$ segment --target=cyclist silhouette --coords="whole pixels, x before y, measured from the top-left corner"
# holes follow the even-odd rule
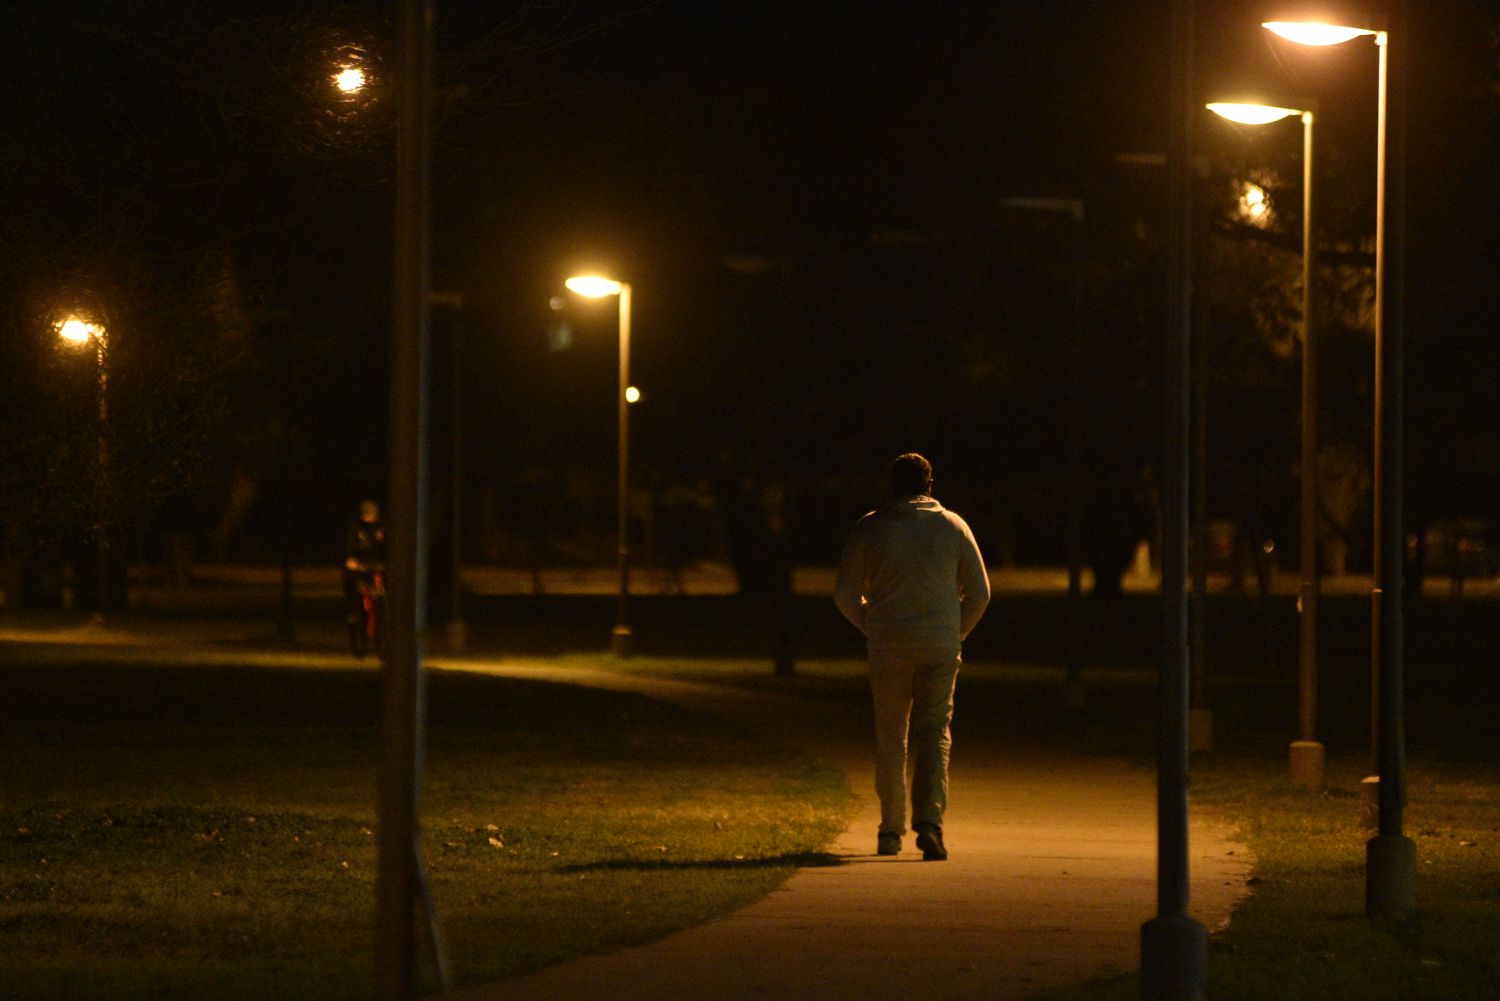
[[[380,518],[380,509],[377,502],[368,499],[360,502],[358,516],[351,521],[347,529],[343,573],[344,590],[346,602],[346,620],[351,632],[351,639],[365,631],[366,602],[369,597],[383,590],[381,579],[384,573],[386,532]]]

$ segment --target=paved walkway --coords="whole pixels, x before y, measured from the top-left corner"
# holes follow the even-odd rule
[[[495,673],[633,690],[723,717],[820,754],[843,767],[860,799],[853,821],[830,849],[844,864],[800,871],[778,890],[733,914],[645,946],[575,960],[524,977],[460,991],[460,1001],[748,999],[1012,999],[1139,965],[1139,928],[1155,908],[1154,776],[1141,767],[1055,751],[1016,752],[999,733],[987,740],[970,736],[955,745],[950,809],[944,831],[952,857],[947,863],[923,863],[908,837],[903,854],[890,859],[872,855],[879,811],[874,798],[869,725],[860,706],[595,671],[437,659],[435,663]],[[1198,816],[1191,831],[1192,897],[1195,916],[1211,929],[1225,922],[1244,890],[1250,859],[1224,826]]]

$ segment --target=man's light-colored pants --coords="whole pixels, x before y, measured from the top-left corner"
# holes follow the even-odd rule
[[[947,803],[949,762],[954,689],[961,658],[953,654],[916,651],[871,651],[869,656],[876,738],[876,784],[881,806],[881,833],[906,834],[908,735],[913,769],[910,791],[913,825],[941,826]]]

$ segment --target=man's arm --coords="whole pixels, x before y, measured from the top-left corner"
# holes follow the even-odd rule
[[[864,574],[864,556],[860,530],[857,524],[846,542],[840,563],[837,580],[834,591],[834,600],[840,612],[857,628],[863,632],[866,607],[863,598]]]
[[[977,543],[967,525],[961,522],[963,539],[961,543],[957,579],[961,601],[960,640],[965,639],[981,618],[991,598],[989,578]]]

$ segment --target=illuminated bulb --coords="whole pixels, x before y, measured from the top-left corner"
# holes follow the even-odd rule
[[[627,403],[633,404],[639,402],[641,398],[641,394],[638,388],[634,386],[628,386],[625,391],[625,399]]]
[[[71,316],[56,322],[54,326],[60,336],[68,342],[79,345],[87,343],[90,339],[102,335],[104,329],[97,324],[91,323],[77,317]]]
[[[334,78],[335,85],[343,94],[356,94],[366,86],[366,76],[365,71],[357,67],[345,67]]]
[[[1257,104],[1231,103],[1215,102],[1206,105],[1207,109],[1224,118],[1237,123],[1249,125],[1265,125],[1289,117],[1300,115],[1300,110]]]
[[[621,282],[597,276],[575,276],[567,279],[564,284],[571,291],[587,297],[602,297],[619,294],[621,290]]]
[[[1264,22],[1263,27],[1282,37],[1299,44],[1315,46],[1326,46],[1339,44],[1360,36],[1377,34],[1375,30],[1310,22]]]

